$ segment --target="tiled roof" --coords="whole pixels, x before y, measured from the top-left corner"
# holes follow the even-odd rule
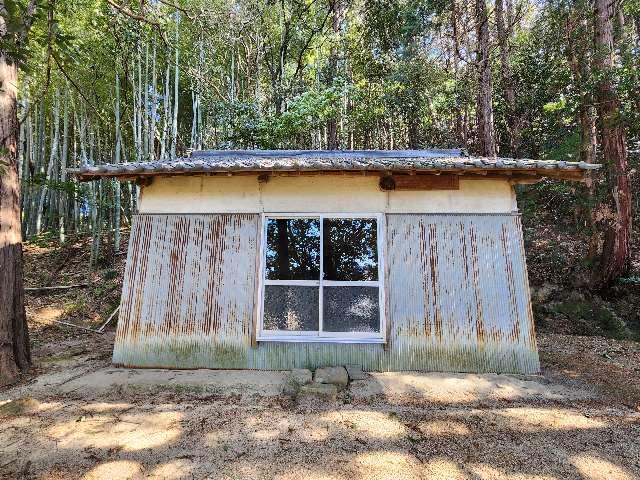
[[[387,151],[374,150],[352,151],[334,150],[330,151],[312,150],[239,150],[195,151],[189,157],[168,161],[155,161],[132,163],[88,165],[68,171],[83,180],[91,180],[103,177],[133,177],[147,175],[183,175],[205,173],[261,172],[346,171],[415,172],[479,172],[508,173],[532,171],[540,176],[575,177],[601,166],[583,162],[477,157],[466,156],[461,150],[432,149],[428,150],[409,150]]]

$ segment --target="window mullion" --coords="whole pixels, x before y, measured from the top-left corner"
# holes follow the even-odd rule
[[[323,259],[324,241],[324,234],[323,230],[324,226],[324,216],[320,215],[319,224],[320,222],[320,264],[319,273],[320,273],[319,284],[319,335],[322,335],[323,331],[323,286],[324,268],[323,264],[324,258]]]
[[[264,317],[265,301],[264,303],[266,286],[266,269],[267,271],[266,261],[267,229],[268,218],[263,212],[262,217],[262,234],[260,240],[260,247],[261,251],[260,260],[260,275],[261,279],[259,297],[259,320],[258,331],[261,332],[264,330]]]

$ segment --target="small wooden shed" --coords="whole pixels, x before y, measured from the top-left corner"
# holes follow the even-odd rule
[[[535,373],[539,368],[521,229],[514,184],[534,182],[544,177],[581,181],[596,166],[583,163],[469,157],[455,150],[423,150],[415,151],[201,151],[175,161],[85,166],[73,172],[85,181],[100,178],[135,179],[141,187],[137,213],[132,224],[113,360],[114,364],[135,367],[271,369],[310,368],[326,365],[360,364],[365,370],[412,370]]]

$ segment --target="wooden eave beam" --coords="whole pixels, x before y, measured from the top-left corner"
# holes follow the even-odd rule
[[[432,176],[445,175],[457,175],[462,177],[466,180],[473,179],[483,180],[494,179],[510,180],[517,184],[521,181],[528,183],[530,180],[548,178],[584,182],[590,173],[584,170],[537,169],[533,170],[526,169],[492,170],[485,169],[479,170],[456,169],[454,170],[433,170],[429,171],[401,170],[384,171],[356,170],[310,171],[299,170],[283,171],[239,171],[231,172],[225,171],[221,172],[195,171],[169,172],[146,172],[115,174],[101,173],[81,175],[76,174],[79,181],[84,182],[92,181],[104,178],[113,178],[119,181],[141,181],[150,177],[204,176],[254,176],[264,178],[268,177],[331,176],[353,176],[360,175],[381,177],[391,175],[409,175],[413,176],[428,175]]]

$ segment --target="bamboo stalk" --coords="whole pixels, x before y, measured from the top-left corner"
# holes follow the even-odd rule
[[[61,285],[41,287],[25,287],[24,290],[33,292],[40,291],[64,290],[78,288],[84,288],[89,287],[92,283],[79,283],[81,284]]]
[[[94,333],[102,334],[103,332],[93,329],[86,327],[85,327],[68,322],[56,320],[49,321],[56,324],[68,326],[87,331]],[[49,322],[46,322],[38,320],[32,320],[38,323],[46,325],[49,325]]]
[[[118,311],[119,311],[120,307],[120,305],[118,305],[114,311],[111,314],[101,327],[99,327],[98,331],[101,332],[103,332],[105,327],[110,323],[115,316]]]
[[[179,12],[175,12],[175,17],[175,54],[174,77],[174,93],[173,116],[172,134],[171,155],[172,160],[176,158],[178,123],[179,92],[179,38],[180,16]]]

